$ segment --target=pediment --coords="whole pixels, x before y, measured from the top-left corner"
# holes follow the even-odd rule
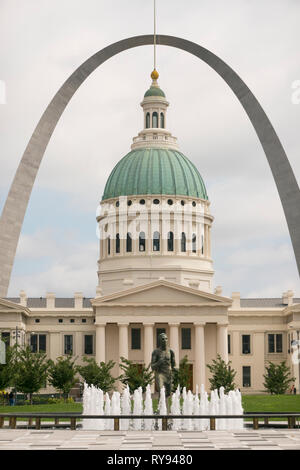
[[[10,311],[15,313],[16,312],[22,312],[26,314],[27,316],[30,312],[30,310],[28,308],[14,302],[12,302],[6,299],[0,298],[0,312],[10,312]]]
[[[199,290],[165,281],[156,281],[146,285],[133,288],[113,294],[96,298],[90,302],[95,306],[106,304],[136,304],[141,305],[146,304],[159,305],[157,304],[180,305],[202,305],[200,304],[211,306],[222,305],[230,306],[232,301],[231,299],[219,296]]]

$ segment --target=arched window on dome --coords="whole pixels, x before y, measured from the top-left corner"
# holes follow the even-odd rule
[[[111,240],[109,236],[107,239],[107,254],[110,255],[111,253]]]
[[[118,232],[116,235],[116,253],[120,253],[120,236]]]
[[[129,232],[127,233],[126,244],[126,252],[132,252],[132,240],[131,233]]]
[[[146,115],[146,128],[150,128],[150,114],[149,111]]]
[[[197,238],[195,233],[193,233],[192,238],[192,252],[195,253],[196,253],[197,249]]]
[[[158,114],[157,112],[153,112],[152,117],[152,128],[158,128]]]
[[[172,232],[168,232],[167,244],[168,250],[169,251],[174,251],[174,233]]]
[[[163,128],[165,127],[165,121],[164,114],[162,111],[160,114],[160,127]]]
[[[156,230],[153,234],[153,251],[160,251],[160,233],[157,231]]]
[[[146,248],[146,243],[145,232],[140,232],[139,237],[139,250],[140,252],[144,252]]]
[[[181,235],[181,252],[186,252],[186,236],[184,232],[182,232]]]

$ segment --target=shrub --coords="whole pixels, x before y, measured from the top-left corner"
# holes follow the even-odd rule
[[[154,380],[154,375],[149,364],[147,368],[144,365],[135,363],[121,356],[121,361],[120,367],[123,371],[123,374],[119,378],[124,385],[128,385],[131,393],[132,393],[141,386],[144,393],[148,384],[152,384]]]
[[[77,370],[86,383],[90,386],[93,385],[101,389],[105,393],[111,391],[114,387],[117,378],[112,377],[111,370],[114,366],[115,362],[111,360],[106,363],[101,361],[100,365],[96,362],[94,358],[88,358],[84,357],[83,360],[87,365],[81,366],[77,366]]]
[[[225,393],[227,393],[235,388],[234,380],[236,373],[230,366],[231,362],[230,360],[227,364],[218,353],[216,360],[213,360],[211,365],[207,365],[208,369],[212,373],[212,377],[209,380],[211,386],[210,387],[211,390],[219,389],[221,386],[225,388]]]
[[[290,368],[287,366],[285,360],[279,364],[274,364],[276,363],[269,362],[269,366],[266,367],[266,374],[263,376],[265,380],[264,385],[265,389],[271,394],[284,394],[289,389],[290,383],[295,381],[295,378],[290,376]]]

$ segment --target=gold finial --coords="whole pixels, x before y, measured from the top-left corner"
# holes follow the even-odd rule
[[[158,71],[154,68],[154,69],[151,74],[151,78],[154,80],[157,80],[159,76],[159,75]]]

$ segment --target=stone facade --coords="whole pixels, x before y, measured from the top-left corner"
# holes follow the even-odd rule
[[[258,393],[263,391],[263,375],[268,361],[279,362],[286,360],[296,378],[295,385],[298,393],[300,385],[299,380],[299,366],[296,362],[298,351],[292,342],[299,339],[300,323],[300,299],[293,299],[291,292],[283,294],[282,298],[272,299],[239,299],[238,293],[233,293],[232,298],[228,298],[162,280],[157,280],[142,286],[138,286],[116,293],[85,300],[79,292],[72,298],[56,298],[50,293],[44,298],[26,298],[26,294],[22,291],[20,298],[0,299],[0,330],[3,336],[8,338],[10,345],[16,343],[16,332],[19,344],[34,344],[35,348],[45,349],[48,357],[53,359],[70,353],[77,358],[77,364],[81,363],[84,356],[93,357],[98,361],[113,359],[116,363],[113,373],[117,376],[119,359],[122,355],[141,364],[149,364],[152,350],[156,345],[157,333],[164,328],[169,338],[170,346],[175,352],[177,366],[180,359],[187,355],[191,366],[194,391],[196,384],[204,383],[209,389],[209,372],[206,366],[218,353],[226,360],[232,361],[232,367],[237,371],[236,383],[243,393]],[[46,336],[41,343],[36,339],[37,335]],[[52,389],[41,390],[51,393]]]

